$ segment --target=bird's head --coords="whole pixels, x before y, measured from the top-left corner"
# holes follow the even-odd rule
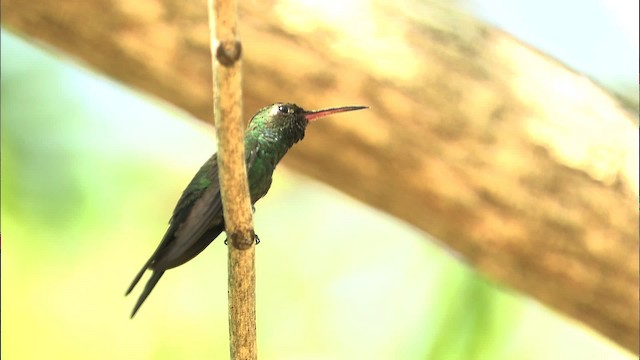
[[[305,129],[309,122],[332,114],[369,108],[365,106],[351,106],[307,111],[293,103],[276,103],[259,110],[249,123],[248,132],[258,132],[270,137],[274,137],[276,141],[285,140],[289,140],[292,144],[299,141],[304,137]]]

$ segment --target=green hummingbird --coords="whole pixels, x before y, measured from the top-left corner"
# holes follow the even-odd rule
[[[208,246],[225,228],[218,174],[217,154],[213,154],[199,170],[183,192],[174,210],[167,230],[159,245],[136,276],[125,294],[128,295],[140,280],[147,269],[152,270],[152,274],[145,286],[131,314],[132,318],[156,285],[166,270],[182,265],[196,256]],[[255,114],[248,125],[244,139],[247,173],[252,206],[269,191],[272,180],[272,175],[278,163],[293,145],[304,138],[306,128],[309,122],[336,113],[365,109],[367,106],[350,106],[309,111],[290,103],[276,103],[261,109]]]

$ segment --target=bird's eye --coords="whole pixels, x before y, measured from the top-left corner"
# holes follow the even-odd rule
[[[290,113],[290,108],[286,105],[279,105],[278,107],[278,111],[281,113],[285,114]]]

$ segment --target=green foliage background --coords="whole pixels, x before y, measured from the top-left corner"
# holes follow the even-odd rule
[[[193,174],[215,149],[213,130],[171,107],[135,93],[61,59],[60,55],[38,49],[2,30],[1,116],[2,216],[2,359],[228,359],[226,265],[226,248],[220,238],[192,262],[167,273],[134,321],[128,317],[138,292],[125,299],[124,290],[160,240],[176,200]],[[257,297],[259,353],[262,359],[632,359],[629,355],[581,326],[558,316],[535,302],[483,279],[422,233],[315,182],[280,167],[269,195],[256,206],[255,225],[262,242],[257,248]]]

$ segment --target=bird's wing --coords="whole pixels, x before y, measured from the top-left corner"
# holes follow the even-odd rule
[[[166,232],[160,243],[144,265],[140,270],[132,282],[126,293],[128,295],[140,280],[146,270],[159,265],[157,268],[163,270],[169,268],[166,263],[173,262],[177,259],[183,258],[185,254],[180,254],[188,245],[193,243],[192,238],[176,239],[175,235],[180,228],[184,221],[188,219],[192,208],[196,204],[198,199],[203,198],[204,202],[214,203],[211,213],[215,212],[217,207],[221,215],[221,201],[219,206],[215,206],[215,196],[210,196],[220,192],[219,191],[217,168],[217,158],[215,153],[201,168],[179,199],[169,223],[169,227]],[[202,181],[210,180],[210,184],[197,184],[198,179]],[[207,188],[211,188],[211,192],[205,196],[203,194]],[[164,258],[165,268],[160,267],[164,264],[158,262]],[[180,246],[176,250],[176,245]],[[177,243],[176,240],[182,240]],[[207,176],[199,176],[204,174]],[[212,216],[207,219],[212,219]]]
[[[154,269],[154,275],[145,288],[134,310],[134,314],[159,280],[164,270],[180,265],[194,257],[210,244],[224,229],[224,221],[218,174],[217,156],[215,153],[199,171],[180,197],[170,220],[170,225],[162,240],[154,252],[135,277],[126,293],[128,295],[140,280],[147,269]],[[259,147],[257,143],[246,149],[246,158],[247,170],[249,171],[256,158]],[[198,184],[204,180],[207,184]],[[204,171],[206,176],[200,176]]]
[[[219,188],[212,186],[204,191],[203,195],[194,203],[185,219],[177,228],[174,234],[173,239],[156,258],[154,262],[151,266],[154,270],[159,269],[168,269],[182,264],[189,260],[207,247],[224,228],[223,210]]]
[[[180,224],[189,213],[191,208],[207,189],[211,187],[214,192],[219,192],[217,154],[213,154],[199,170],[182,194],[176,205],[169,223],[171,224],[175,223]]]
[[[158,252],[150,266],[153,270],[165,270],[182,264],[194,257],[207,247],[224,229],[224,220],[218,173],[217,154],[214,154],[200,171],[206,171],[206,176],[196,176],[192,182],[187,188],[178,202],[170,224],[176,223],[177,227],[173,231],[172,240],[167,241]],[[259,149],[258,142],[246,149],[246,165],[249,172],[255,160]],[[197,181],[207,181],[206,186],[198,186]],[[205,190],[198,191],[201,187]]]
[[[171,225],[176,225],[171,234],[167,233],[171,238],[158,253],[150,266],[155,270],[165,270],[182,264],[194,257],[213,241],[224,228],[223,212],[218,175],[217,158],[215,154],[200,171],[206,171],[206,177],[196,176],[192,181],[183,194],[177,205],[171,220]],[[207,184],[197,184],[203,181]]]

